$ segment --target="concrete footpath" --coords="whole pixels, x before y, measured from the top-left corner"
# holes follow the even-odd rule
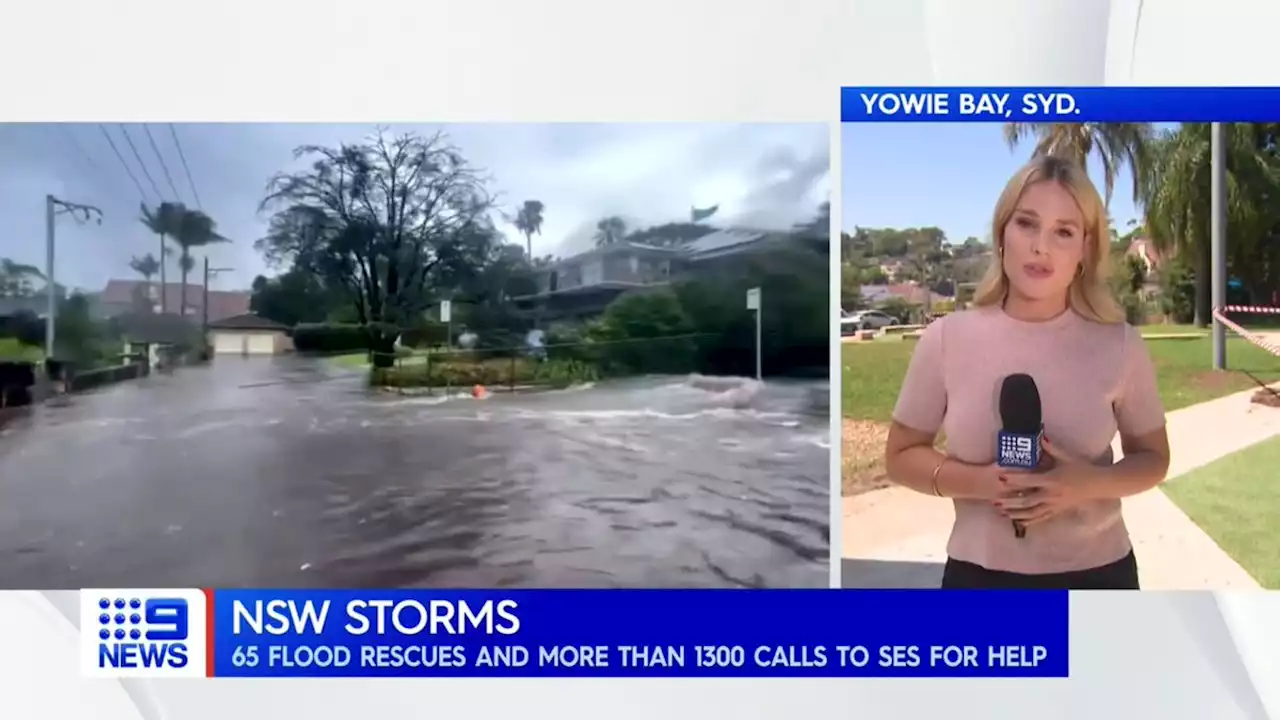
[[[843,584],[847,587],[937,587],[954,516],[951,502],[895,487],[843,499]],[[1259,589],[1258,583],[1193,522],[1158,488],[1124,501],[1124,517],[1139,559],[1142,587],[1150,590]],[[1280,409],[1250,404],[1253,389],[1168,413],[1167,420],[1172,456],[1167,482],[1177,482],[1177,476],[1280,433]],[[1114,445],[1117,458],[1121,456],[1118,437]]]

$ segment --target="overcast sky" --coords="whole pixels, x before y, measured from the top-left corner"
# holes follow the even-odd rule
[[[67,216],[57,220],[57,281],[75,287],[98,291],[108,278],[133,278],[127,264],[131,256],[158,252],[158,240],[138,222],[140,202],[156,205],[159,196],[197,205],[177,148],[184,154],[201,207],[216,220],[220,232],[235,241],[209,250],[212,265],[235,268],[213,284],[216,289],[246,288],[256,274],[269,273],[252,244],[263,234],[266,218],[256,212],[270,175],[293,166],[292,149],[301,144],[335,145],[359,140],[374,131],[374,126],[305,124],[208,124],[176,126],[177,145],[168,124],[127,125],[109,124],[0,124],[0,257],[45,267],[44,196],[49,193],[66,200],[96,205],[105,212],[102,224],[79,225]],[[714,224],[781,228],[811,217],[829,192],[829,130],[826,124],[781,125],[654,124],[648,125],[498,124],[451,125],[442,128],[472,162],[488,171],[507,211],[529,198],[546,204],[543,235],[534,237],[534,253],[565,255],[588,248],[597,219],[620,214],[635,227],[688,219],[690,207],[722,206]],[[141,194],[104,135],[105,130],[142,189]],[[402,125],[389,130],[431,133],[439,127]],[[509,226],[502,226],[511,240],[524,240]],[[170,280],[177,280],[176,266],[170,265]]]

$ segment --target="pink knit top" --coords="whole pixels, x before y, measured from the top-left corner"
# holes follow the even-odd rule
[[[1142,436],[1163,427],[1165,418],[1150,357],[1138,332],[1127,324],[1106,325],[1088,321],[1070,310],[1050,321],[1034,323],[1016,320],[994,306],[954,313],[931,324],[917,343],[893,416],[897,422],[922,432],[945,432],[947,455],[967,463],[988,464],[995,461],[996,434],[1000,428],[998,397],[1003,378],[1014,373],[1029,373],[1036,381],[1041,395],[1046,436],[1067,451],[1108,464],[1112,462],[1111,444],[1117,432],[1131,436]],[[955,500],[955,522],[947,549],[949,556],[991,569],[1030,574],[1068,572],[1101,566],[1119,560],[1131,550],[1118,499],[1097,501],[1031,527],[1023,539],[1015,538],[1009,521],[985,501]]]

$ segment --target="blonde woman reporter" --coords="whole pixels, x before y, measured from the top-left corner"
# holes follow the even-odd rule
[[[955,512],[942,588],[1139,589],[1137,562],[1121,513],[1121,499],[1155,487],[1167,474],[1169,453],[1164,414],[1150,357],[1138,332],[1126,323],[1105,282],[1109,237],[1107,214],[1096,189],[1076,163],[1051,156],[1035,159],[1012,178],[998,200],[993,217],[993,263],[975,294],[974,308],[947,316],[930,325],[918,342],[898,398],[886,447],[887,472],[898,485],[953,501]],[[1033,376],[1042,397],[1046,461],[1033,473],[995,467],[995,439],[1000,426],[998,395],[1003,378],[1020,372]],[[1124,458],[1114,463],[1110,444],[1118,431]],[[1010,523],[1015,519],[1027,526],[1025,537],[1016,537]],[[933,449],[939,431],[946,435],[946,454]]]

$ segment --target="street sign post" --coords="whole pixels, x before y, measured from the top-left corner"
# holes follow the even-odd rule
[[[440,304],[440,322],[447,325],[447,346],[451,348],[452,344],[451,306],[451,300],[442,300]]]
[[[754,312],[755,318],[755,357],[756,377],[758,381],[762,380],[762,340],[761,317],[761,287],[749,288],[746,295],[747,309]]]

